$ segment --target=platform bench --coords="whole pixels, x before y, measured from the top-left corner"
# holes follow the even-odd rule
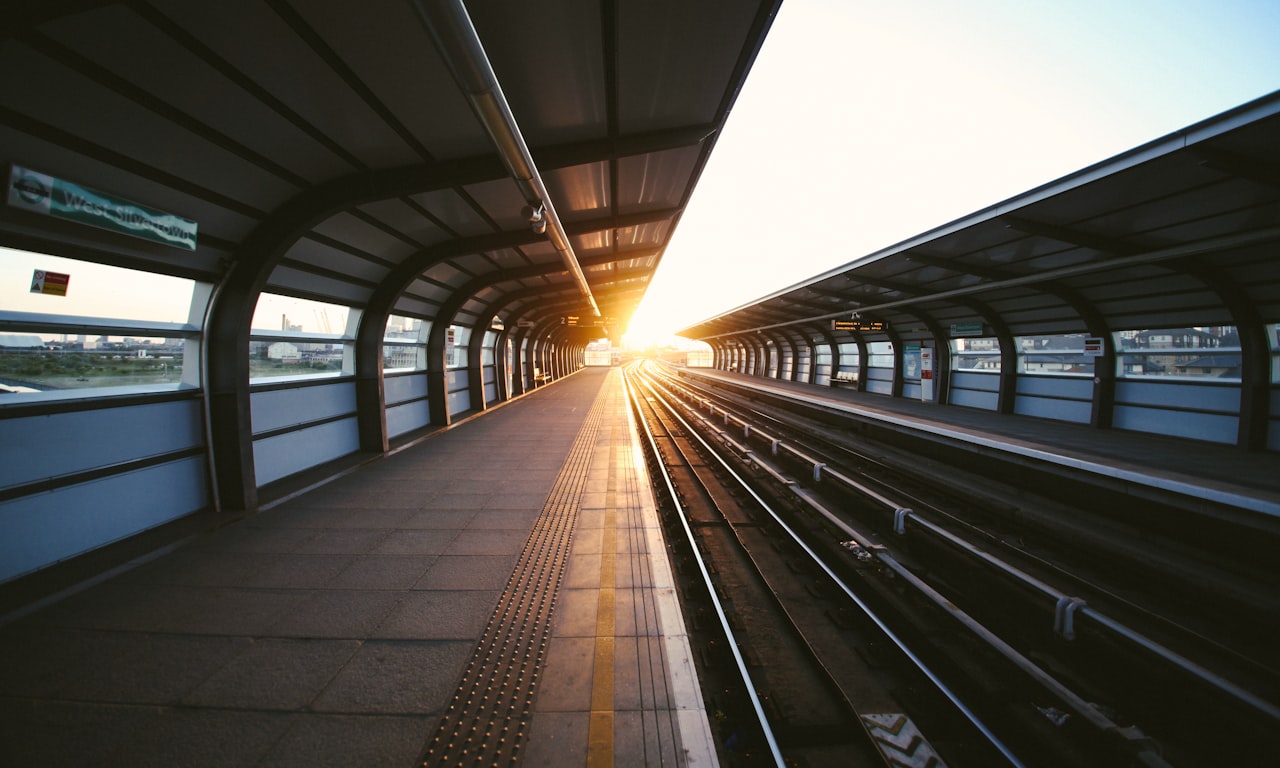
[[[545,373],[539,368],[533,368],[533,379],[535,387],[541,385],[549,383],[551,377],[549,373]]]
[[[830,386],[835,387],[842,385],[857,385],[858,378],[856,374],[842,373],[840,374],[831,375],[829,382]]]

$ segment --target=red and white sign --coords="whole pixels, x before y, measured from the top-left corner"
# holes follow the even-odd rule
[[[48,295],[67,296],[70,275],[42,270],[34,270],[33,278],[30,292]]]

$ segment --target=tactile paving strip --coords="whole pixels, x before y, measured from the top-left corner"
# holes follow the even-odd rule
[[[570,550],[573,531],[605,400],[597,397],[521,553],[518,562],[464,672],[462,680],[423,756],[423,766],[478,765],[515,765],[531,718],[533,701],[551,627],[551,616]]]

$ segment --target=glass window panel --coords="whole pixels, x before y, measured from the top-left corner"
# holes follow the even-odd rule
[[[1267,325],[1267,332],[1271,354],[1271,379],[1272,383],[1280,383],[1280,324]]]
[[[1127,331],[1116,334],[1118,375],[1129,378],[1195,379],[1228,382],[1240,382],[1242,358],[1238,334],[1234,326],[1211,326]]]
[[[995,337],[965,338],[950,339],[951,369],[956,371],[999,372],[1001,368],[1001,353],[999,339]]]
[[[251,324],[251,331],[267,333],[276,331],[343,335],[348,333],[348,321],[351,316],[351,307],[267,293],[263,293],[259,297]]]
[[[99,336],[88,334],[37,333],[0,333],[0,394],[29,393],[116,387],[178,388],[183,382],[188,341],[182,338]]]
[[[871,368],[893,368],[895,362],[892,342],[882,341],[867,343],[868,355],[868,366]]]
[[[1018,358],[1018,373],[1028,375],[1090,377],[1094,375],[1096,358],[1085,354],[1086,333],[1017,337],[1015,341]]]
[[[0,308],[7,312],[26,312],[43,314],[201,325],[206,292],[200,292],[200,306],[192,308],[196,284],[193,280],[0,247]],[[68,275],[65,295],[31,292],[36,270]]]
[[[301,377],[323,375],[339,375],[343,372],[344,354],[344,345],[340,343],[311,343],[303,341],[272,341],[256,340],[250,342],[250,381],[284,377]]]
[[[383,355],[383,373],[422,370],[426,369],[426,343],[430,330],[430,322],[416,318],[394,315],[390,315],[384,332]]]

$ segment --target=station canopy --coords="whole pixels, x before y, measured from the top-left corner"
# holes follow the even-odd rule
[[[682,336],[714,342],[756,333],[793,339],[851,338],[915,340],[977,334],[1002,337],[1072,334],[1102,336],[1114,331],[1192,326],[1261,326],[1280,321],[1280,91],[878,252],[681,330]],[[837,333],[832,321],[843,321]]]
[[[266,0],[118,2],[19,0],[0,5],[0,158],[6,165],[82,186],[196,223],[195,249],[176,249],[0,205],[0,245],[188,277],[243,297],[242,320],[260,291],[312,299],[462,325],[549,320],[567,315],[627,321],[647,288],[778,8],[776,0],[695,2],[685,0],[493,2],[422,0]]]

